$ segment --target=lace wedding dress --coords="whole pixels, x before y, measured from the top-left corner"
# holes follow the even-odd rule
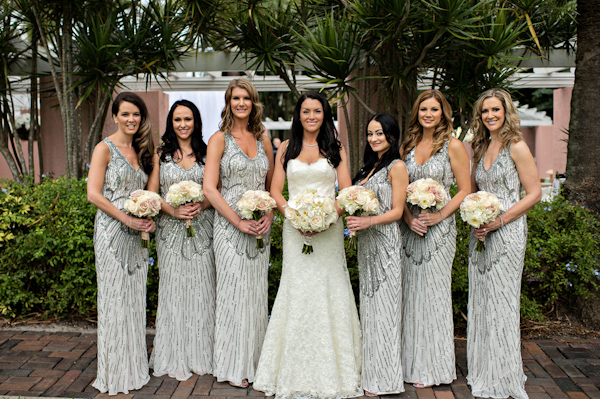
[[[302,254],[304,238],[287,220],[283,224],[283,267],[279,289],[266,334],[253,388],[264,392],[269,396],[275,395],[279,398],[321,398],[332,399],[361,396],[361,334],[357,311],[346,265],[343,237],[343,224],[341,218],[327,230],[312,237],[313,254]],[[324,157],[310,165],[297,160],[291,160],[287,167],[287,178],[290,197],[306,189],[316,189],[322,194],[334,197],[336,172]]]

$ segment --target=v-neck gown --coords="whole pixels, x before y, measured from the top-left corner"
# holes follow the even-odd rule
[[[453,214],[436,225],[428,227],[426,235],[422,237],[413,232],[406,223],[401,222],[404,253],[403,265],[402,362],[404,373],[404,381],[427,385],[450,384],[456,377],[451,292],[451,271],[456,248],[456,226]],[[415,148],[411,150],[405,162],[407,169],[410,183],[423,178],[432,178],[442,185],[450,199],[449,190],[454,178],[448,152],[449,141],[422,166],[415,161]],[[410,213],[416,218],[420,212],[420,208],[409,204]]]
[[[358,232],[358,258],[360,293],[360,315],[363,337],[362,378],[362,389],[375,394],[389,394],[400,393],[404,391],[401,357],[402,347],[401,341],[402,295],[402,252],[400,228],[397,222],[376,225]],[[373,191],[380,204],[379,215],[389,212],[393,205],[392,186],[388,176],[396,160],[378,171],[365,182],[363,186]]]
[[[239,386],[244,379],[253,382],[258,361],[268,321],[268,268],[270,249],[270,232],[263,236],[265,248],[256,249],[256,236],[244,233],[217,213],[214,224],[214,246],[216,270],[216,311],[215,342],[213,358],[213,371],[218,381],[229,381]],[[265,183],[270,164],[262,143],[257,140],[257,155],[253,158],[248,157],[240,148],[231,134],[225,134],[225,148],[220,164],[221,194],[230,207],[239,214],[236,204],[247,190],[265,190]]]
[[[477,242],[474,232],[471,232],[469,250],[469,288],[467,342],[468,382],[475,397],[528,399],[525,389],[526,377],[524,373],[521,355],[520,326],[520,302],[521,282],[526,246],[527,230],[526,215],[519,218],[488,234],[485,240],[485,248],[481,253],[475,250]],[[485,157],[478,164],[475,171],[475,180],[479,189],[496,195],[506,211],[520,200],[521,184],[515,164],[510,155],[510,146],[506,149],[502,150],[488,170],[484,169]]]
[[[168,375],[179,380],[188,380],[193,373],[200,374],[212,373],[215,315],[215,269],[213,247],[213,233],[214,209],[203,210],[200,215],[191,220],[196,236],[188,238],[184,221],[163,213],[158,217],[156,238],[159,272],[159,296],[156,325],[156,332],[150,364],[155,376]],[[171,185],[183,181],[194,181],[201,184],[204,173],[204,166],[196,163],[188,169],[184,169],[169,156],[160,165],[160,185],[162,196],[166,196]]]
[[[142,247],[140,232],[132,229],[98,209],[95,217],[94,246],[96,260],[97,284],[98,334],[97,377],[92,385],[101,392],[113,395],[140,388],[150,380],[146,342],[146,287],[148,267],[149,250]],[[148,177],[141,167],[135,170],[111,140],[107,139],[101,141],[109,146],[110,154],[110,161],[106,169],[101,194],[118,209],[123,210],[125,201],[132,191],[145,188]]]
[[[347,269],[344,248],[343,221],[339,219],[332,226],[312,238],[313,253],[302,254],[304,238],[286,219],[283,226],[283,260],[281,280],[272,312],[253,388],[265,392],[268,396],[275,395],[277,399],[334,399],[361,396],[360,382],[361,362],[361,331],[355,302]],[[307,189],[315,189],[322,195],[335,197],[336,171],[324,157],[310,165],[295,159],[288,161],[287,175],[290,198]]]

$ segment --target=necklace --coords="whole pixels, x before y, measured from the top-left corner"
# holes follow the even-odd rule
[[[308,147],[313,147],[318,146],[318,143],[312,144],[313,145],[308,144],[302,140],[303,144]]]

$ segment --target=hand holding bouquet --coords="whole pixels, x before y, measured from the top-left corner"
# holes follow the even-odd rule
[[[342,189],[337,197],[338,202],[338,206],[350,215],[363,216],[376,214],[379,210],[379,202],[373,191],[361,186],[355,185]],[[356,249],[356,231],[352,231],[350,234],[350,245]]]
[[[241,217],[246,220],[259,220],[265,213],[269,212],[276,207],[276,201],[270,196],[268,192],[257,190],[250,190],[245,192],[241,199],[237,203],[237,207],[241,214]],[[260,236],[256,236],[257,240],[257,248],[263,248],[265,245],[261,234]]]
[[[142,190],[137,190],[132,192],[124,204],[124,209],[130,214],[139,218],[155,217],[160,212],[161,206],[160,196],[152,191]],[[149,234],[146,232],[141,232],[142,244],[142,248],[149,248]]]
[[[426,213],[432,211],[432,209],[439,210],[445,205],[447,197],[445,189],[435,180],[431,178],[426,178],[424,179],[419,179],[408,185],[407,190],[407,197],[406,201],[411,204],[416,205],[421,209],[421,213]]]
[[[317,233],[325,230],[339,218],[332,198],[320,195],[316,190],[307,189],[296,195],[288,201],[288,205],[285,210],[285,217],[291,222],[293,227],[305,233]],[[309,254],[313,252],[313,248],[311,244],[311,237],[305,237],[302,253]]]
[[[166,202],[174,207],[178,207],[189,202],[199,203],[203,201],[205,197],[204,196],[202,186],[194,181],[181,181],[170,186],[166,196]],[[187,237],[194,237],[195,233],[190,218],[185,221],[187,233]]]
[[[496,196],[490,193],[483,191],[479,191],[476,193],[472,193],[465,197],[460,206],[461,219],[473,227],[477,228],[494,220],[500,213],[503,209],[502,204]],[[480,252],[485,248],[483,240],[480,240],[477,245],[476,250]]]

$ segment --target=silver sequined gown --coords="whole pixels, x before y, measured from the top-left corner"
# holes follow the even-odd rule
[[[449,384],[456,378],[452,305],[451,296],[451,271],[456,248],[456,226],[453,214],[437,224],[429,227],[424,237],[419,236],[410,229],[406,223],[401,222],[404,256],[403,261],[402,362],[405,382],[428,385]],[[448,152],[449,142],[446,142],[441,150],[433,155],[422,167],[415,162],[413,147],[405,160],[410,183],[423,178],[432,178],[444,187],[450,200],[449,190],[454,178]],[[420,208],[409,204],[409,208],[414,218],[420,214]]]
[[[387,224],[379,224],[358,232],[358,259],[360,290],[360,315],[363,338],[362,389],[375,394],[386,394],[404,392],[401,357],[402,275],[402,253],[400,229],[397,222]],[[379,201],[380,207],[378,214],[384,214],[392,209],[392,185],[388,178],[391,167],[398,161],[394,161],[386,168],[380,169],[362,185],[366,188],[372,190]]]
[[[214,209],[207,209],[191,221],[196,237],[187,237],[185,220],[177,219],[163,213],[158,217],[156,238],[159,272],[159,296],[156,325],[156,331],[150,363],[154,376],[168,375],[179,380],[188,380],[193,373],[200,374],[212,373],[212,360],[214,340],[215,308],[215,266],[212,246],[214,213]],[[160,182],[161,194],[165,197],[171,185],[183,181],[194,181],[202,184],[204,166],[197,163],[185,170],[168,156],[166,162],[160,163]]]
[[[140,388],[150,380],[146,342],[146,287],[148,267],[148,249],[142,248],[140,232],[129,228],[117,220],[98,210],[95,218],[94,245],[96,259],[97,285],[98,333],[97,378],[92,385],[101,392],[113,395]],[[148,177],[141,167],[135,170],[109,138],[102,141],[107,144],[110,150],[110,160],[106,170],[101,194],[119,209],[123,210],[124,203],[132,191],[145,188]]]
[[[301,254],[305,238],[285,219],[283,227],[283,262],[281,279],[264,343],[253,388],[280,399],[334,399],[361,396],[360,382],[361,362],[361,335],[359,319],[347,269],[344,248],[343,221],[339,219],[330,228],[312,237],[313,254]],[[335,197],[336,171],[324,157],[310,165],[295,159],[289,161],[286,168],[290,198],[306,189],[316,189],[320,194]]]
[[[263,236],[265,248],[256,249],[256,236],[243,233],[217,213],[214,224],[214,246],[217,284],[216,289],[216,313],[215,342],[213,360],[213,371],[218,381],[230,381],[240,386],[243,379],[253,382],[268,320],[268,284],[267,280],[270,249],[270,233]],[[229,134],[225,134],[225,150],[220,163],[220,176],[222,184],[221,194],[230,207],[239,214],[236,204],[247,190],[265,190],[265,183],[270,164],[262,143],[257,141],[257,154],[254,159],[250,158],[241,150],[233,137]]]
[[[485,240],[485,250],[479,252],[475,250],[477,240],[472,232],[470,237],[468,323],[467,336],[467,350],[468,372],[467,381],[471,387],[473,395],[479,397],[527,399],[521,353],[520,328],[520,291],[526,244],[527,230],[526,215],[519,218],[488,234]],[[516,167],[510,155],[510,147],[501,151],[489,169],[485,171],[484,164],[485,158],[481,159],[475,171],[475,179],[479,190],[489,192],[497,196],[506,211],[520,200],[520,192],[521,184]]]

